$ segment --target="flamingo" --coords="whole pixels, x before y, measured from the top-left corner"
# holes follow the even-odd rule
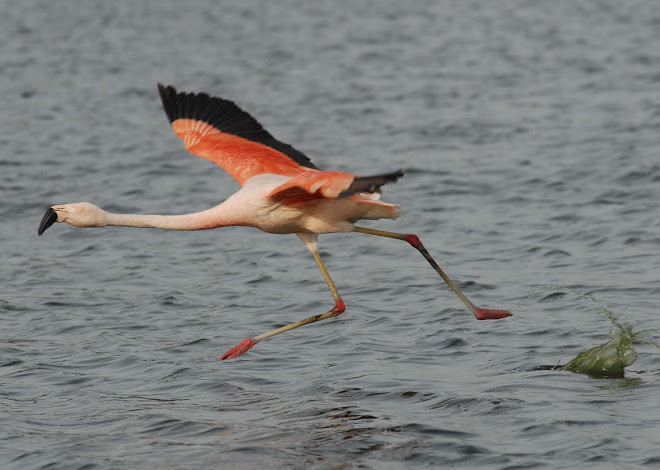
[[[367,176],[335,171],[324,171],[316,167],[307,156],[289,145],[277,140],[250,115],[231,101],[201,93],[185,93],[159,83],[158,87],[164,108],[174,133],[181,139],[189,152],[215,163],[226,171],[241,185],[241,189],[215,207],[199,212],[181,215],[146,215],[110,213],[88,202],[52,205],[45,213],[38,228],[38,236],[56,222],[64,222],[77,227],[121,226],[175,230],[203,230],[229,226],[251,226],[272,234],[297,234],[313,256],[334,298],[334,306],[327,311],[244,340],[221,356],[220,360],[236,358],[249,350],[259,342],[292,329],[339,316],[345,311],[345,305],[320,256],[317,241],[319,233],[353,232],[405,241],[421,253],[434,269],[478,320],[501,319],[512,315],[507,310],[477,308],[447,276],[426,249],[417,235],[366,228],[354,225],[358,220],[397,219],[399,206],[380,201],[380,188],[387,183],[393,183],[403,175],[403,171]]]

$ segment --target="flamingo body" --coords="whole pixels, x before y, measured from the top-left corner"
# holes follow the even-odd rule
[[[420,252],[478,319],[496,319],[511,316],[507,311],[476,308],[444,273],[426,250],[417,236],[356,227],[355,222],[366,219],[397,218],[399,206],[379,201],[380,189],[385,184],[394,182],[403,175],[402,171],[364,177],[344,172],[319,170],[303,153],[273,137],[254,118],[230,101],[200,93],[178,93],[173,87],[158,84],[164,108],[174,132],[182,141],[189,152],[215,163],[226,171],[241,185],[241,189],[217,206],[201,212],[179,215],[112,214],[90,203],[62,204],[51,206],[43,217],[38,230],[39,235],[56,222],[64,222],[77,227],[125,226],[177,230],[202,230],[230,226],[252,226],[269,233],[280,234],[295,233],[305,244],[316,261],[335,300],[335,306],[326,312],[245,340],[224,354],[221,359],[235,358],[248,350],[258,342],[288,330],[337,316],[344,312],[345,306],[319,255],[317,244],[317,234],[340,232],[355,232],[404,240]]]
[[[306,185],[311,192],[307,192],[296,182],[300,178],[291,178],[287,176],[263,173],[248,179],[242,188],[218,207],[218,211],[209,217],[218,216],[222,223],[216,226],[233,225],[253,226],[269,233],[281,234],[292,233],[308,233],[315,234],[353,231],[355,221],[364,219],[397,218],[398,206],[371,199],[366,195],[357,194],[344,198],[326,198],[320,190],[314,191],[314,185]],[[315,184],[325,184],[327,192],[334,182],[326,175],[334,172],[316,172],[327,180]]]

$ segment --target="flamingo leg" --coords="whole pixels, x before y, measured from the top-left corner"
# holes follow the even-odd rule
[[[301,320],[281,327],[251,338],[246,339],[222,355],[218,360],[232,359],[239,356],[252,348],[255,344],[278,334],[306,325],[338,316],[345,311],[345,305],[338,292],[320,256],[316,243],[316,236],[304,236],[299,235],[303,240],[315,259],[334,298],[335,302],[335,306],[330,310],[324,313],[306,318]]]
[[[359,227],[355,227],[356,232],[406,241],[421,253],[445,282],[470,310],[478,320],[495,319],[500,319],[513,315],[506,310],[488,309],[477,308],[451,280],[444,272],[429,253],[416,235],[412,234],[405,234]]]

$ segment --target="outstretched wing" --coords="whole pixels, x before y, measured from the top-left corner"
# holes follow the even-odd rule
[[[184,143],[189,152],[218,164],[242,185],[250,178],[259,174],[268,173],[295,176],[310,170],[318,170],[305,155],[291,146],[277,140],[260,125],[255,119],[232,102],[221,98],[211,97],[204,93],[191,93],[177,92],[173,86],[165,86],[159,83],[158,86],[165,111],[175,133]]]

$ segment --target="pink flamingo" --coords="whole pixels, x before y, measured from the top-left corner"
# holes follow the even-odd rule
[[[244,340],[221,356],[221,360],[234,358],[246,352],[257,343],[273,336],[298,327],[338,316],[345,311],[345,306],[319,254],[317,243],[318,234],[341,232],[355,232],[406,241],[421,253],[441,277],[479,320],[504,318],[512,315],[508,311],[478,308],[468,299],[440,268],[416,235],[364,228],[354,225],[358,220],[396,219],[398,206],[379,201],[380,189],[384,184],[394,182],[403,175],[402,171],[364,177],[342,172],[320,170],[303,154],[289,145],[278,141],[252,117],[230,101],[205,94],[177,92],[173,86],[158,85],[164,108],[175,134],[182,140],[189,152],[218,164],[243,187],[219,205],[204,211],[182,215],[143,215],[110,213],[88,202],[55,205],[48,209],[38,229],[39,236],[55,222],[64,222],[77,227],[123,226],[184,230],[201,230],[229,226],[252,226],[269,233],[280,234],[294,233],[303,241],[318,265],[336,303],[329,311]]]

